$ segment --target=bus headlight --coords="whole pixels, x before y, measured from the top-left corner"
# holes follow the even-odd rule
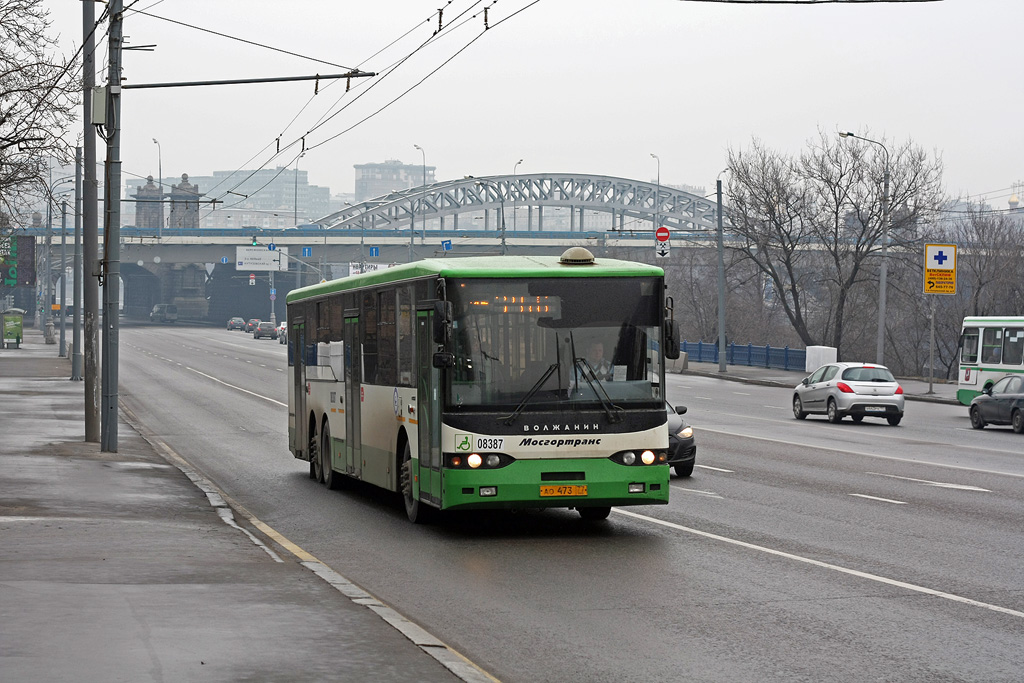
[[[622,454],[622,462],[626,465],[633,465],[636,461],[636,455],[632,451],[628,451]]]
[[[478,468],[482,465],[483,461],[482,457],[478,453],[474,453],[469,455],[467,459],[467,463],[470,467],[474,469]]]
[[[499,466],[500,462],[500,457],[495,454],[491,454],[486,457],[486,466],[490,468],[495,468]]]
[[[653,464],[655,460],[655,455],[653,451],[649,450],[644,450],[641,455],[641,459],[644,464],[649,465]]]

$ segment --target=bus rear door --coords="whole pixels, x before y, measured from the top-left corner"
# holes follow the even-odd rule
[[[344,321],[345,355],[344,359],[346,444],[345,449],[345,470],[349,475],[357,478],[361,477],[361,378],[361,356],[359,340],[359,317],[346,317]]]

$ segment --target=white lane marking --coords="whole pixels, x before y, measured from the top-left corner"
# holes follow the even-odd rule
[[[230,388],[234,389],[283,407],[287,407],[287,404],[242,388],[235,385],[230,384],[210,375],[189,367],[186,368],[186,369],[199,375]]]
[[[928,465],[942,468],[1018,478],[1024,478],[1024,474],[947,464],[918,459],[905,458],[853,450],[830,447],[801,442],[770,438],[756,435],[740,434],[736,432],[700,426],[702,432],[714,433],[733,437],[753,439],[790,446],[797,446],[817,450],[856,455],[918,465]],[[994,452],[1006,455],[1006,451],[996,451],[992,449],[982,449],[965,446],[956,446],[960,448],[968,448],[985,452]]]
[[[751,395],[750,393],[746,392],[741,392],[735,391],[731,393],[735,394],[733,395],[738,395],[747,396]]]
[[[901,505],[906,505],[907,503],[902,501],[898,501],[864,494],[851,493],[847,495],[861,498],[878,501],[894,504]]]
[[[675,488],[679,491],[687,493],[699,495],[712,498],[723,499],[721,495],[714,492],[697,490],[695,489],[690,489],[680,486],[672,486],[672,488]]]
[[[925,484],[925,485],[943,488],[971,491],[984,492],[991,492],[990,490],[974,486],[940,482],[913,478],[881,473],[871,472],[867,472],[866,474]]]
[[[613,511],[619,514],[710,539],[830,570],[895,587],[997,612],[1024,619],[1024,612],[1019,611],[909,583],[800,556],[703,531],[618,508],[612,507]]]
[[[733,473],[735,471],[722,468],[714,467],[706,465],[696,464],[697,467],[709,470],[726,473]]]

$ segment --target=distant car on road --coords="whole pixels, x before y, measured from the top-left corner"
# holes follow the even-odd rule
[[[671,407],[673,406],[666,404],[668,416],[669,442],[668,451],[668,463],[674,470],[678,477],[688,477],[692,474],[695,464],[696,446],[692,427],[681,417],[688,409],[684,406]]]
[[[808,414],[826,414],[830,423],[839,423],[847,414],[856,422],[861,422],[864,417],[874,417],[885,418],[891,426],[897,426],[904,416],[905,399],[903,389],[886,367],[874,364],[842,362],[824,365],[796,386],[792,399],[793,416],[799,420],[805,419]]]
[[[253,330],[253,339],[259,339],[263,337],[269,337],[275,340],[278,336],[277,327],[271,322],[268,321],[264,322],[259,322]]]
[[[246,325],[246,321],[240,317],[233,317],[227,321],[227,325],[226,329],[230,331],[233,330],[244,330]]]
[[[175,323],[178,318],[178,313],[176,305],[172,304],[155,304],[149,315],[150,322]]]
[[[1010,375],[998,380],[993,386],[984,388],[981,394],[975,397],[970,404],[969,412],[972,428],[981,429],[988,425],[1011,425],[1015,433],[1024,433],[1024,377],[1017,375]]]
[[[247,321],[244,328],[244,332],[253,332],[257,325],[261,322],[260,319],[253,318]]]

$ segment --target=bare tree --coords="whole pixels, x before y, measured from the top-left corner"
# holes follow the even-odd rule
[[[837,347],[842,358],[850,335],[846,330],[850,314],[856,317],[857,327],[852,336],[860,339],[854,350],[862,354],[870,335],[864,335],[865,307],[874,307],[878,292],[867,290],[868,285],[877,283],[879,258],[883,240],[883,190],[886,167],[890,172],[890,244],[894,249],[918,240],[917,225],[940,203],[942,162],[909,142],[882,156],[864,142],[841,142],[838,137],[819,130],[819,137],[796,159],[771,150],[755,139],[749,150],[729,151],[729,216],[734,231],[742,240],[736,248],[769,279],[780,297],[780,304],[802,342],[807,345],[825,343]]]
[[[41,186],[46,188],[46,169],[50,159],[60,163],[70,163],[73,145],[64,140],[76,117],[80,94],[75,57],[64,57],[58,53],[55,39],[46,35],[50,27],[49,15],[41,0],[5,0],[0,6],[0,211],[17,219],[22,209],[21,199],[30,193],[39,196]]]

